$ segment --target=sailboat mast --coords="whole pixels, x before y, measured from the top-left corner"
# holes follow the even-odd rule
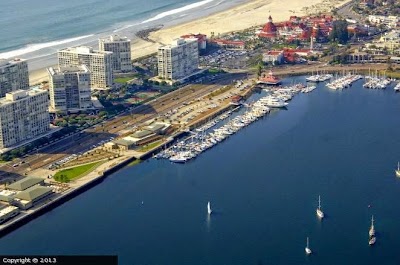
[[[321,200],[319,195],[319,205],[318,207],[320,210],[321,206]]]

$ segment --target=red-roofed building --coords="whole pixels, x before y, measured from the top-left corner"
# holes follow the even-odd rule
[[[243,41],[235,41],[220,39],[214,39],[209,42],[212,43],[221,47],[223,47],[227,49],[228,50],[244,50],[245,48],[245,42]]]
[[[189,34],[181,36],[181,38],[186,39],[192,38],[196,38],[198,41],[198,45],[199,51],[201,50],[205,50],[207,46],[207,35],[202,34],[198,33],[199,34]]]
[[[308,17],[304,17],[290,16],[289,20],[287,21],[274,24],[273,25],[271,16],[268,21],[258,35],[261,38],[265,38],[274,39],[278,37],[283,38],[289,40],[308,40],[312,36],[318,36],[317,40],[318,39],[326,38],[329,34],[332,29],[333,18],[328,15],[320,15],[322,16]]]
[[[277,35],[277,28],[274,24],[271,16],[269,16],[268,21],[265,25],[261,31],[258,35],[260,36],[258,37],[269,38],[275,38]]]

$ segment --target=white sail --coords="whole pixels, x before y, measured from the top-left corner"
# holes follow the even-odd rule
[[[369,232],[369,236],[372,237],[375,235],[374,220],[373,216],[372,215],[371,222],[371,226]]]
[[[318,207],[316,211],[318,217],[322,219],[323,217],[324,219],[324,214],[322,210],[321,209],[321,200],[319,195],[319,203]]]
[[[208,202],[207,207],[208,214],[211,215],[212,211],[211,207],[210,202]]]

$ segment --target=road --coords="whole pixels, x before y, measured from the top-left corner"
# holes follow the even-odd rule
[[[306,66],[302,65],[298,65],[291,67],[282,67],[274,69],[274,74],[279,75],[287,75],[294,74],[298,75],[303,74],[309,74],[313,71],[321,71],[334,72],[353,71],[357,72],[371,70],[386,70],[388,66],[384,63],[380,64],[376,63],[370,64],[357,64],[335,65],[327,65],[319,63],[315,63],[314,65],[308,65]]]

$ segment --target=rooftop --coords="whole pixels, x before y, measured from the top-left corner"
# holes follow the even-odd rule
[[[63,49],[59,50],[59,52],[66,52],[82,54],[91,54],[96,55],[94,54],[100,55],[107,54],[111,54],[113,53],[108,51],[104,51],[94,50],[92,47],[88,46],[78,46],[76,47],[70,47]]]
[[[5,59],[0,59],[0,68],[3,67],[5,67],[11,65],[20,63],[25,61],[27,60],[23,59],[16,58],[11,60]]]
[[[58,68],[49,67],[47,70],[50,75],[55,75],[69,73],[87,73],[90,71],[87,67],[86,65],[82,65],[78,66],[62,66]]]
[[[27,98],[30,96],[32,96],[43,93],[47,93],[47,91],[34,87],[35,88],[31,88],[28,90],[22,90],[22,89],[7,93],[6,92],[6,96],[2,98],[0,98],[0,106],[4,106],[10,104],[19,100]]]
[[[199,39],[192,37],[194,38],[179,38],[175,39],[170,43],[172,44],[161,46],[160,49],[169,49],[171,48],[180,46],[187,43],[196,42],[197,44],[198,40]]]
[[[18,209],[18,207],[14,206],[8,206],[0,210],[0,216],[3,216],[9,214],[9,213]]]
[[[15,191],[7,190],[1,190],[0,192],[0,196],[7,196],[5,197],[11,196],[16,194],[16,193]]]
[[[41,178],[31,177],[27,177],[22,179],[7,186],[7,189],[16,190],[17,190],[21,191],[33,186],[44,181],[45,180]]]
[[[38,185],[34,186],[33,186],[23,191],[22,191],[15,195],[15,198],[28,201],[33,201],[38,198],[46,194],[47,194],[51,193],[53,189],[52,188]]]
[[[117,34],[113,34],[115,35],[112,35],[107,38],[100,39],[100,41],[105,43],[112,42],[120,42],[118,41],[124,42],[129,41],[131,40],[126,37],[127,36],[122,37]]]

